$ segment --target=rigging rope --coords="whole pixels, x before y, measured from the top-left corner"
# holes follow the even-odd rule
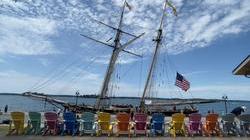
[[[143,54],[140,62],[139,76],[139,83],[138,96],[139,98],[141,91],[142,93],[142,74],[143,60]]]
[[[60,66],[63,66],[64,65],[65,67],[66,63],[60,63],[60,65],[58,67],[55,67],[55,68],[49,71],[28,89],[27,91],[32,91],[36,87],[38,87],[41,83],[43,83],[44,81],[46,81],[46,78],[48,79],[48,77],[53,77],[53,75],[57,75],[57,73],[56,72],[59,70]],[[65,61],[67,58],[64,58],[62,62],[65,62]],[[76,54],[76,52],[73,53],[74,56]],[[50,76],[47,76],[47,75],[50,75]],[[43,78],[43,77],[46,77],[46,78]]]
[[[45,80],[40,81],[40,83],[33,87],[32,90],[40,90],[48,86],[49,85],[53,85],[51,84],[57,83],[55,82],[61,78],[63,78],[66,74],[70,72],[70,70],[73,66],[80,67],[78,66],[82,65],[81,61],[78,61],[84,56],[80,55],[80,58],[76,58],[76,59],[70,62],[71,61],[65,61],[67,62],[63,63],[62,67],[58,67],[51,75],[46,78],[43,79]],[[74,52],[72,56],[75,56],[76,52]],[[71,63],[68,63],[69,62]]]
[[[42,83],[38,86],[33,89],[34,90],[40,90],[46,87],[46,86],[54,84],[55,82],[61,78],[62,78],[70,71],[66,71],[68,70],[73,66],[78,63],[79,60],[77,58],[77,60],[71,63],[62,69],[61,73],[57,75],[54,75],[47,80]],[[77,67],[81,65],[82,64],[78,64]]]
[[[72,78],[58,91],[59,93],[63,91],[64,90],[70,89],[68,88],[70,87],[66,84],[71,83],[71,85],[77,84],[79,81],[76,80],[78,80],[82,77],[85,71],[84,70],[89,68],[99,57],[100,59],[102,55],[96,57],[92,57],[92,58],[89,63],[82,68],[83,70],[76,74],[74,75],[76,76],[72,76]],[[73,88],[72,86],[71,88]]]

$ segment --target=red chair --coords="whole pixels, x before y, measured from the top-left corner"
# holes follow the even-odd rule
[[[53,135],[57,135],[59,131],[59,126],[58,115],[54,112],[47,112],[44,114],[45,120],[45,127],[42,135],[46,135],[49,131],[50,134],[53,133]]]
[[[136,134],[146,134],[144,135],[148,136],[147,129],[147,114],[141,113],[136,113],[134,116],[134,124],[135,122],[134,127],[134,134],[136,137]]]

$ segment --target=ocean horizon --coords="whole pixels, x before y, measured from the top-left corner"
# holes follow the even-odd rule
[[[219,98],[194,98],[196,97],[190,98],[192,97],[186,98],[180,98],[176,97],[172,98],[156,97],[151,98],[153,99],[168,100],[217,100],[224,101],[223,99]],[[44,94],[42,95],[46,95],[50,97],[76,97],[76,95],[68,94]],[[111,96],[108,98],[125,98],[136,99],[140,99],[141,97],[134,96],[136,97],[130,96]],[[79,95],[79,97],[86,98],[96,98],[99,95],[95,94],[85,94],[83,95]],[[245,100],[241,99],[243,100],[235,99],[228,99],[228,101],[241,102],[250,102],[250,100],[248,99]],[[0,93],[0,95],[14,95],[23,96],[22,94],[24,93]],[[92,97],[95,96],[96,96],[96,97]]]
[[[22,96],[21,94],[8,94],[4,93],[6,94],[0,94],[0,108],[3,112],[5,105],[8,105],[8,110],[9,112],[14,111],[20,111],[27,112],[34,111],[38,112],[55,111],[57,110],[57,107],[42,100],[33,98],[31,97]],[[224,101],[219,102],[203,104],[194,104],[194,106],[198,108],[199,112],[203,115],[207,114],[208,110],[213,111],[222,115],[222,114],[226,114],[225,109]],[[131,104],[135,106],[138,106],[140,102],[139,98],[128,98],[130,97],[122,98],[116,97],[110,99],[112,105],[113,104]],[[228,113],[234,108],[239,106],[244,105],[247,107],[247,111],[244,113],[250,113],[250,101],[240,101],[228,100],[227,104],[228,112]],[[78,104],[93,105],[95,104],[96,98],[88,98],[78,97]],[[62,100],[71,103],[75,103],[76,99],[76,97],[72,95],[73,96],[66,96],[68,97],[57,95],[55,96],[51,96],[52,98]],[[176,107],[180,109],[181,109],[185,106],[181,105]],[[171,99],[161,99],[163,100],[167,100],[169,101]],[[167,108],[171,109],[172,107],[171,106],[167,107]]]

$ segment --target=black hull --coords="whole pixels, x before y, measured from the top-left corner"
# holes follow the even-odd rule
[[[159,112],[162,113],[166,116],[171,116],[176,113],[181,113],[181,111],[165,110],[167,111],[163,111]],[[183,113],[187,116],[190,114],[194,113],[198,113],[200,111],[196,110],[184,110]],[[151,113],[155,113],[157,112],[153,112]]]
[[[82,113],[87,111],[89,112],[96,113],[98,110],[91,106],[81,106],[69,105],[69,104],[66,106],[64,106],[67,110],[79,113]],[[119,112],[125,112],[129,113],[130,112],[130,108],[118,108],[112,107],[114,108],[106,108],[102,110],[101,111],[113,114],[115,114]],[[179,113],[182,111],[180,110],[163,110],[159,111],[149,111],[148,114],[151,115],[153,113],[159,113],[159,112],[164,114],[166,116],[172,116],[172,114]],[[183,112],[187,117],[190,114],[199,112],[198,110],[194,109],[184,109]]]

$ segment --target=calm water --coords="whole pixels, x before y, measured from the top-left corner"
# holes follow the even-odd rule
[[[42,101],[35,99],[17,95],[0,95],[0,109],[3,110],[5,105],[9,105],[9,111],[26,111],[24,112],[33,111],[37,111],[41,112],[46,111],[51,111],[56,109],[54,106],[47,103],[46,106],[44,101]],[[220,103],[201,104],[196,106],[203,115],[205,115],[206,114],[208,110],[213,110],[218,113],[222,114],[225,112],[224,103],[225,102],[218,102]],[[250,101],[229,101],[228,104],[228,110],[230,111],[234,108],[238,106],[244,105],[248,108],[246,113],[250,113]],[[118,104],[131,104],[136,105],[140,104],[138,99],[123,99],[115,98],[117,99],[112,99],[111,103]],[[79,98],[78,101],[79,105],[81,103],[92,105],[95,103],[95,98]],[[75,103],[75,97],[53,97],[59,99],[73,103]]]

